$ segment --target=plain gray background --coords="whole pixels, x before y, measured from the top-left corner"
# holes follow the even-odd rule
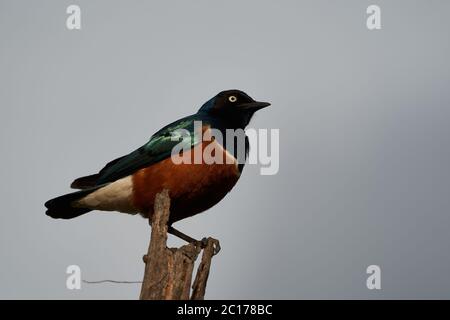
[[[273,176],[260,176],[258,166],[247,166],[238,184],[224,200],[206,213],[177,224],[180,229],[196,237],[213,236],[221,240],[222,252],[214,259],[206,298],[450,298],[450,237],[450,125],[450,68],[449,1],[198,1],[0,1],[0,151],[1,200],[0,231],[0,298],[137,299],[140,285],[83,285],[79,292],[65,289],[67,265],[79,264],[84,279],[142,280],[144,266],[141,259],[147,248],[150,232],[146,221],[137,216],[95,212],[71,221],[53,220],[44,215],[44,201],[69,191],[69,184],[75,177],[96,172],[108,161],[136,149],[165,124],[196,111],[202,103],[223,89],[240,88],[256,99],[271,101],[273,106],[259,113],[250,125],[255,128],[280,128],[280,172]],[[366,27],[366,7],[374,2],[382,8],[382,31],[369,31]],[[66,7],[77,3],[82,9],[82,31],[66,30]],[[365,268],[373,263],[382,267],[381,290],[367,290]],[[183,242],[170,238],[170,245],[179,245]]]

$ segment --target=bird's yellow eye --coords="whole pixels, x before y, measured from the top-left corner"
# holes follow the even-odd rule
[[[238,101],[237,100],[236,96],[232,96],[234,95],[230,96],[228,97],[230,98],[228,98],[230,102],[234,103],[234,102]]]

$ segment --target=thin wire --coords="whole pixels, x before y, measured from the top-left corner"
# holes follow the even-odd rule
[[[106,283],[123,284],[135,284],[142,283],[142,281],[123,281],[111,280],[108,279],[104,280],[92,281],[82,280],[83,283],[90,284],[99,284]]]

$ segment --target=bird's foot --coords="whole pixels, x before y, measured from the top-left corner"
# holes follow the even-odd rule
[[[203,240],[197,241],[197,245],[201,248],[203,249],[206,248],[206,247],[208,243],[208,238],[204,237],[204,238],[201,239]]]
[[[196,245],[200,247],[202,249],[206,248],[208,244],[208,238],[204,237],[202,240],[198,241],[196,241]],[[214,240],[213,249],[213,256],[217,255],[220,252],[221,248],[219,242]]]
[[[209,238],[204,237],[201,241],[197,240],[181,232],[173,227],[173,226],[169,225],[167,231],[172,234],[189,243],[191,243],[201,248],[202,249],[206,248],[208,244]],[[218,254],[221,249],[218,240],[211,239],[211,241],[214,241],[213,246],[214,246],[213,255],[214,255]]]

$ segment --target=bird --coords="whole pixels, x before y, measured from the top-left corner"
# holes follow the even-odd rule
[[[156,194],[167,188],[171,200],[170,213],[168,224],[168,232],[190,243],[198,243],[199,241],[174,228],[173,223],[205,211],[217,204],[231,191],[241,176],[250,147],[248,138],[244,132],[245,150],[244,161],[238,161],[236,142],[232,138],[233,150],[228,150],[227,138],[205,140],[196,138],[195,125],[199,123],[202,134],[214,130],[226,137],[227,130],[245,130],[256,111],[268,107],[270,103],[257,101],[241,90],[234,89],[220,92],[202,105],[196,113],[180,119],[164,127],[151,136],[147,143],[128,154],[109,162],[97,173],[75,179],[71,184],[71,188],[79,190],[49,200],[45,203],[46,215],[56,219],[70,219],[78,217],[94,210],[107,211],[116,211],[134,215],[139,214],[145,218],[151,218]],[[194,158],[197,151],[203,152],[208,146],[214,150],[213,155],[217,152],[227,160],[221,163],[189,162],[174,163],[172,155],[174,147],[180,144],[180,139],[173,139],[182,129],[191,137],[182,141],[183,150],[178,154],[190,159]]]

